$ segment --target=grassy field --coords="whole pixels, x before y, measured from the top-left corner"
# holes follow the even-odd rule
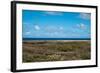
[[[46,41],[40,40],[42,41],[37,41],[33,40],[35,41],[23,41],[23,52],[22,50],[23,58],[23,62],[38,62],[53,61],[59,61],[74,60],[84,60],[89,59],[91,58],[91,54],[90,54],[91,52],[90,41],[69,41],[65,40],[61,41],[54,41],[50,40]]]

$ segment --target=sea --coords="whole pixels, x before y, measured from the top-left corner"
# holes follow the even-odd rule
[[[23,38],[23,40],[91,40],[91,38]]]

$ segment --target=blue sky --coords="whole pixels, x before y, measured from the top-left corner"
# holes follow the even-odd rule
[[[90,35],[91,31],[90,33],[91,27],[90,29],[91,25],[91,15],[90,13],[86,13],[72,12],[63,12],[47,11],[43,11],[27,10],[23,10],[22,13],[22,30],[23,38],[90,38]]]

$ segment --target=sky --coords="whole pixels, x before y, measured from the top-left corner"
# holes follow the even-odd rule
[[[22,13],[22,32],[23,38],[90,38],[91,30],[91,14],[89,13],[72,12],[66,12],[50,11],[44,11],[28,10],[23,10]]]

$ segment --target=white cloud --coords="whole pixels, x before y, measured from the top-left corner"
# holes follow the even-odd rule
[[[55,32],[52,34],[57,35],[59,34],[59,32]]]
[[[58,27],[54,26],[47,26],[45,29],[46,32],[53,33],[57,32],[60,33],[64,31],[64,28],[61,26]]]
[[[79,17],[83,19],[90,19],[91,18],[91,14],[89,13],[80,13]]]
[[[58,31],[57,27],[53,26],[48,26],[45,28],[47,32],[52,33]]]
[[[25,35],[30,35],[31,33],[32,32],[29,31],[25,32]]]
[[[40,30],[40,27],[37,25],[34,26],[35,30]]]
[[[48,11],[46,12],[45,13],[45,14],[52,15],[62,15],[64,13],[60,12],[56,12],[52,11]]]
[[[85,24],[82,24],[81,22],[80,27],[82,29],[86,28],[85,27]]]
[[[77,23],[77,27],[81,29],[86,29],[86,25],[82,23],[78,24]]]
[[[60,30],[63,30],[63,27],[59,27]]]

